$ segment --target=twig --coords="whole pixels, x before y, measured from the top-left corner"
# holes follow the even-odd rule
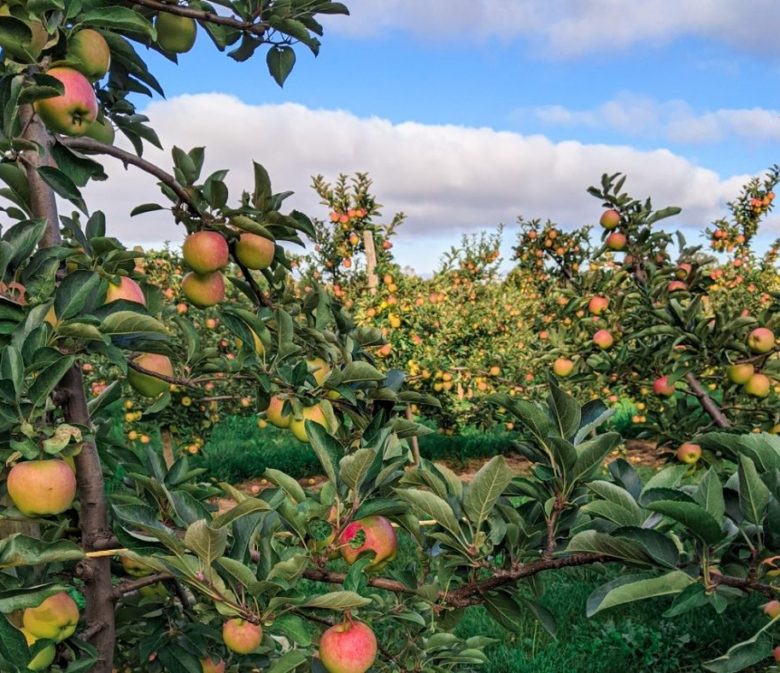
[[[154,10],[191,18],[210,23],[235,28],[262,38],[270,27],[268,23],[262,22],[243,21],[232,17],[221,16],[207,11],[195,9],[186,6],[164,3],[153,0],[133,0],[124,4],[131,5],[140,5]]]
[[[159,573],[132,580],[125,581],[114,586],[114,595],[117,600],[126,594],[157,583],[161,581],[169,581],[174,580],[174,577],[167,573]]]

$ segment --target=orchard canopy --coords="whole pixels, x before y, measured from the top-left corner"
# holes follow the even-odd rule
[[[321,218],[286,208],[287,191],[276,191],[260,157],[251,157],[254,179],[239,192],[228,190],[225,169],[204,175],[205,147],[171,147],[167,166],[144,159],[144,149],[161,143],[137,102],[165,91],[143,58],[151,49],[175,61],[198,41],[214,44],[214,59],[259,60],[281,86],[303,48],[318,54],[325,15],[348,15],[345,5],[327,0],[250,0],[190,1],[9,0],[0,4],[1,228],[0,257],[0,671],[7,672],[330,673],[479,671],[495,638],[461,635],[457,625],[473,610],[485,610],[498,632],[516,632],[529,614],[553,637],[564,638],[544,604],[547,572],[586,565],[609,577],[582,605],[582,619],[644,599],[665,600],[671,622],[692,611],[722,613],[748,601],[766,614],[751,638],[722,640],[701,663],[705,670],[727,673],[780,661],[780,475],[777,245],[756,251],[754,238],[773,203],[778,169],[749,181],[707,232],[709,246],[691,245],[673,229],[677,209],[632,196],[618,166],[591,188],[593,227],[572,230],[522,217],[510,273],[499,274],[498,233],[466,238],[429,280],[402,273],[391,252],[402,213],[384,224],[367,175],[313,180],[326,209]],[[212,478],[200,459],[210,432],[228,414],[250,415],[291,433],[301,451],[315,456],[321,480],[309,487],[270,465],[262,475],[269,487],[252,493]],[[113,162],[155,176],[160,191],[138,195],[137,222],[171,217],[181,229],[181,252],[127,249],[103,213],[90,208],[81,191]],[[502,425],[528,468],[514,472],[502,455],[491,458],[468,481],[419,454],[418,440],[436,425],[446,433]],[[625,434],[648,440],[659,458],[658,469],[639,470],[621,456]],[[627,404],[631,422],[614,422]]]

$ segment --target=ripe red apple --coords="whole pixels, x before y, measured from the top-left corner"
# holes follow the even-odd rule
[[[86,77],[73,68],[61,67],[56,67],[48,70],[46,74],[59,80],[64,85],[64,93],[54,97],[36,101],[34,107],[38,115],[44,123],[51,131],[71,136],[81,136],[85,134],[90,124],[95,121],[98,113],[98,102],[92,85]]]
[[[8,475],[6,484],[9,496],[18,510],[27,517],[35,517],[59,514],[70,508],[76,495],[76,479],[73,470],[62,460],[49,459],[20,462],[13,466]]]
[[[755,369],[753,365],[749,363],[738,363],[727,367],[727,375],[729,380],[734,384],[743,385],[748,382],[751,377],[755,373]]]
[[[608,298],[601,296],[595,296],[590,299],[588,306],[588,309],[591,314],[596,316],[600,315],[608,308],[609,302]]]
[[[225,268],[229,261],[229,250],[225,238],[217,232],[209,231],[200,231],[186,236],[182,249],[182,254],[184,261],[190,269],[199,274],[204,274]]]
[[[572,360],[565,358],[557,358],[553,364],[553,371],[555,375],[561,378],[564,378],[569,376],[573,370],[574,366],[574,362]]]
[[[620,213],[614,209],[608,209],[602,213],[600,220],[601,226],[608,230],[613,230],[619,226],[621,219]]]
[[[627,238],[624,234],[620,232],[614,231],[608,236],[606,240],[606,244],[608,248],[614,251],[620,251],[624,249],[627,243]]]
[[[747,343],[752,352],[759,354],[767,353],[773,349],[775,345],[775,336],[771,329],[760,327],[752,330],[748,336]]]
[[[188,17],[179,16],[162,11],[157,15],[155,26],[157,33],[157,43],[162,50],[176,54],[188,52],[194,45],[197,33],[197,26],[195,20]]]
[[[319,644],[319,657],[324,668],[330,673],[365,673],[373,664],[376,658],[377,650],[377,640],[371,628],[363,622],[348,620],[329,628],[322,634]]]
[[[683,263],[678,264],[677,269],[675,273],[676,278],[680,280],[685,280],[689,277],[692,272],[693,268],[691,264],[683,262]]]
[[[143,373],[128,367],[127,379],[132,388],[142,396],[153,398],[157,397],[169,389],[169,383],[155,376]],[[161,354],[151,353],[144,353],[134,358],[133,362],[144,369],[164,376],[173,377],[173,367],[169,358]]]
[[[700,459],[702,450],[699,445],[692,443],[683,443],[678,449],[676,455],[679,461],[686,464],[695,464]]]
[[[49,597],[37,606],[25,609],[23,615],[23,621],[24,629],[37,639],[44,638],[60,642],[71,636],[75,632],[79,619],[79,611],[77,605],[67,592],[60,592]]]
[[[275,245],[273,240],[251,233],[245,232],[241,234],[235,248],[236,256],[241,263],[249,269],[258,270],[268,268],[271,264],[274,257]]]
[[[765,604],[762,609],[764,613],[771,619],[774,619],[780,617],[780,600],[771,600]]]
[[[654,394],[664,397],[670,397],[675,393],[676,389],[674,385],[669,383],[668,376],[662,376],[655,380],[653,384],[653,390]]]
[[[350,564],[354,563],[363,551],[374,551],[375,555],[368,567],[376,570],[380,569],[395,558],[397,550],[397,535],[391,523],[387,518],[380,516],[371,516],[349,523],[344,529],[339,537],[338,543],[340,548],[342,557]],[[350,543],[361,530],[365,536],[363,544],[356,548],[351,547]]]
[[[668,283],[667,288],[667,292],[671,294],[672,293],[683,291],[688,291],[688,286],[684,281],[680,280],[673,280]]]
[[[593,343],[599,348],[603,350],[609,349],[614,343],[614,339],[610,332],[605,329],[603,329],[596,332],[593,337]]]
[[[132,279],[126,276],[121,276],[118,284],[109,282],[106,294],[105,303],[108,303],[122,299],[144,305],[146,305],[146,300],[142,289],[138,283]]]
[[[761,398],[766,397],[769,393],[771,385],[770,379],[766,375],[759,373],[754,373],[743,387],[744,392],[752,396]]]
[[[247,654],[255,650],[262,642],[262,627],[240,618],[233,618],[226,621],[223,625],[222,634],[225,645],[232,651],[239,654]]]
[[[310,420],[328,429],[328,424],[324,413],[319,403],[315,405],[303,408],[302,413],[300,418],[291,417],[289,426],[294,436],[300,441],[308,444],[309,440],[305,425],[305,421]]]
[[[226,665],[225,661],[220,658],[213,658],[209,656],[201,660],[202,673],[225,673]]]
[[[193,272],[186,274],[181,283],[181,287],[184,294],[192,304],[199,308],[206,308],[218,304],[224,299],[225,293],[225,288],[223,276],[218,270],[210,273],[201,275]]]
[[[110,49],[105,39],[98,31],[88,28],[77,31],[68,41],[66,59],[71,66],[80,72],[88,79],[93,82],[102,78],[109,71],[111,56]]]
[[[283,414],[284,400],[277,396],[272,396],[268,407],[266,410],[266,417],[268,421],[277,427],[282,428],[289,428],[292,417],[292,413]]]

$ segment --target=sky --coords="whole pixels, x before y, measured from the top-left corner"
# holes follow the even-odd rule
[[[267,75],[264,52],[241,64],[219,53],[204,33],[176,67],[150,51],[147,61],[165,89],[166,98],[136,100],[140,110],[149,116],[167,151],[148,150],[144,155],[169,168],[171,147],[206,146],[206,171],[227,168],[233,196],[250,187],[252,159],[269,169],[275,191],[294,190],[288,206],[324,219],[328,213],[310,186],[315,173],[334,181],[340,173],[369,172],[386,222],[399,210],[408,215],[396,238],[396,260],[424,275],[434,270],[446,249],[458,244],[463,234],[504,226],[505,251],[514,243],[517,217],[552,219],[566,230],[597,222],[602,206],[584,191],[605,173],[627,173],[626,187],[635,197],[652,197],[655,206],[680,205],[684,212],[672,222],[694,244],[707,224],[726,214],[726,203],[737,196],[742,183],[780,161],[780,40],[780,2],[773,0],[369,0],[346,0],[352,15],[325,17],[326,31],[318,58],[299,47],[296,67],[282,89]],[[87,188],[89,205],[107,211],[110,233],[130,243],[153,247],[167,241],[178,246],[184,234],[158,213],[129,218],[131,207],[157,197],[153,179],[106,160],[110,180]],[[780,235],[780,216],[773,214],[761,233],[762,245]]]

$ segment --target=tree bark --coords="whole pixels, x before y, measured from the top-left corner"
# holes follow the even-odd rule
[[[366,256],[368,289],[371,294],[376,294],[378,285],[378,277],[376,273],[377,259],[373,233],[369,230],[365,230],[363,234],[365,252]]]
[[[707,393],[699,381],[692,373],[688,373],[685,378],[686,382],[694,396],[696,397],[704,410],[710,417],[716,426],[724,429],[732,426],[728,419],[720,408],[715,402]]]
[[[84,615],[90,637],[89,641],[98,651],[100,658],[90,673],[108,673],[112,672],[115,635],[114,614],[114,600],[109,557],[88,559],[79,564],[78,572],[85,584],[86,606]],[[101,464],[95,443],[90,441],[84,443],[82,450],[75,458],[80,507],[80,523],[83,550],[92,551],[105,546],[106,540],[113,539],[107,518],[107,509]],[[33,217],[47,220],[47,227],[40,247],[50,247],[61,243],[57,205],[54,193],[38,175],[37,168],[43,165],[50,166],[54,165],[51,153],[53,139],[41,122],[36,118],[30,105],[21,109],[22,122],[25,126],[25,138],[39,144],[42,152],[25,152],[26,167]],[[63,400],[63,414],[68,422],[87,427],[91,426],[80,366],[75,364],[63,378],[57,389]]]

